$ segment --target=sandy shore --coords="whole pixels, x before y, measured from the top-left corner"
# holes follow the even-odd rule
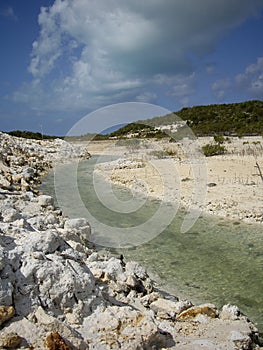
[[[259,168],[263,169],[263,142],[262,137],[246,137],[240,138],[232,137],[224,145],[228,151],[223,155],[205,157],[197,152],[203,145],[214,141],[207,137],[194,142],[188,140],[183,143],[171,143],[167,141],[159,141],[141,140],[139,144],[129,140],[115,141],[91,142],[88,146],[89,151],[92,155],[97,154],[109,154],[116,155],[120,158],[116,161],[108,162],[103,165],[97,166],[97,171],[108,180],[116,184],[125,186],[135,191],[143,192],[144,194],[153,198],[170,201],[179,201],[182,206],[187,208],[196,206],[208,213],[241,221],[263,223],[263,182],[261,178]]]

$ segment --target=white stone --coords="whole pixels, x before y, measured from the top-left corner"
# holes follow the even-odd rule
[[[42,207],[53,206],[54,201],[52,197],[47,195],[40,195],[38,198],[38,202]]]
[[[2,215],[3,217],[3,221],[6,222],[11,222],[16,220],[20,218],[20,215],[16,209],[12,208],[6,208],[8,209],[4,210]]]
[[[221,319],[230,320],[235,320],[239,318],[240,312],[240,311],[237,306],[228,304],[226,305],[224,305],[221,312],[220,313],[220,317]]]
[[[126,275],[134,275],[138,277],[138,278],[145,279],[148,277],[146,269],[143,267],[138,263],[134,261],[130,261],[132,262],[127,262],[126,266],[125,267],[125,271]]]
[[[73,219],[69,219],[65,221],[65,223],[64,227],[66,231],[70,231],[72,230],[76,232],[77,233],[84,244],[88,242],[89,238],[90,238],[91,230],[90,226],[88,222],[85,218],[77,218]]]
[[[24,241],[25,247],[25,251],[32,251],[30,252],[40,251],[46,254],[55,252],[58,248],[60,246],[64,244],[66,244],[65,243],[61,237],[55,232],[51,231],[42,232],[38,232],[34,231],[36,232],[31,232],[28,237],[25,237]]]

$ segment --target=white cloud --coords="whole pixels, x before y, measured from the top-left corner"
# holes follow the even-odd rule
[[[145,91],[141,93],[137,96],[136,97],[136,101],[146,103],[152,103],[156,102],[157,98],[157,94],[153,92],[147,91]]]
[[[195,73],[190,74],[192,75],[186,76],[178,75],[175,77],[174,78],[172,90],[171,95],[181,98],[185,98],[185,97],[190,95],[194,93],[195,89],[196,77]]]
[[[15,94],[16,100],[27,101],[40,108],[70,109],[95,108],[108,103],[119,102],[123,99],[155,99],[155,87],[163,86],[167,94],[185,102],[195,89],[195,77],[189,54],[201,56],[213,51],[219,37],[248,18],[257,14],[257,10],[263,7],[262,0],[222,0],[218,1],[198,0],[198,7],[195,0],[176,1],[172,0],[102,0],[98,1],[84,0],[56,0],[50,8],[42,8],[38,20],[40,28],[39,37],[33,42],[31,62],[28,68],[33,77],[33,81]]]
[[[227,91],[231,86],[231,83],[229,79],[220,79],[213,83],[211,89],[212,87],[212,90],[219,101],[223,99],[226,95]]]
[[[240,74],[236,76],[236,82],[238,87],[243,89],[244,90],[245,90],[250,94],[252,98],[262,98],[263,94],[263,57],[259,57],[256,63],[250,65],[246,68],[245,72]]]

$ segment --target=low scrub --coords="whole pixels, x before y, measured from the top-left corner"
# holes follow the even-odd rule
[[[202,147],[202,152],[203,150],[204,155],[208,157],[208,156],[221,155],[225,153],[226,151],[226,147],[220,144],[215,144],[209,143],[211,144],[207,144]]]

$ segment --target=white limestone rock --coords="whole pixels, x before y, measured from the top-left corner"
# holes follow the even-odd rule
[[[90,238],[91,230],[90,226],[88,222],[85,218],[76,218],[74,219],[69,219],[65,221],[64,227],[65,231],[69,231],[68,232],[72,231],[78,234],[78,235],[83,243],[86,244]]]
[[[148,276],[146,269],[143,267],[138,263],[134,261],[129,261],[131,262],[127,262],[125,268],[125,273],[127,276],[132,275],[134,275],[141,279],[146,279]]]
[[[105,311],[94,312],[91,316],[85,319],[82,327],[79,331],[83,337],[90,346],[90,348],[95,350],[120,349],[126,350],[131,349],[158,349],[166,347],[169,341],[169,337],[162,335],[157,326],[154,322],[151,317],[127,306],[119,307],[118,306],[107,307]]]
[[[53,206],[54,202],[53,198],[51,196],[45,195],[40,195],[38,198],[38,202],[40,205],[40,206],[44,207]]]
[[[157,315],[157,316],[165,319],[168,318],[174,318],[178,313],[179,315],[182,311],[186,310],[192,306],[192,303],[188,301],[174,301],[167,299],[161,298],[156,299],[158,300],[153,301],[150,305],[151,310],[153,310]]]
[[[14,208],[10,207],[7,207],[3,209],[2,213],[3,221],[6,222],[12,222],[21,218],[21,216],[19,212]]]
[[[228,304],[223,306],[221,311],[220,314],[220,318],[226,320],[234,320],[238,319],[240,315],[240,311],[237,306]]]
[[[70,310],[73,312],[75,308],[79,308],[79,302],[81,305],[81,312],[83,317],[91,312],[91,307],[93,300],[97,297],[94,278],[87,266],[79,262],[76,255],[68,253],[65,250],[65,253],[57,254],[40,255],[36,256],[35,253],[24,254],[21,268],[16,273],[16,283],[17,287],[15,295],[15,303],[18,314],[25,315],[31,311],[32,307],[41,306],[46,309],[54,315],[62,315]]]
[[[27,238],[27,235],[24,239],[24,250],[28,252],[40,251],[46,254],[54,253],[59,247],[65,245],[65,244],[64,240],[60,237],[56,231],[52,231],[38,232],[34,231],[36,232],[31,232]]]

